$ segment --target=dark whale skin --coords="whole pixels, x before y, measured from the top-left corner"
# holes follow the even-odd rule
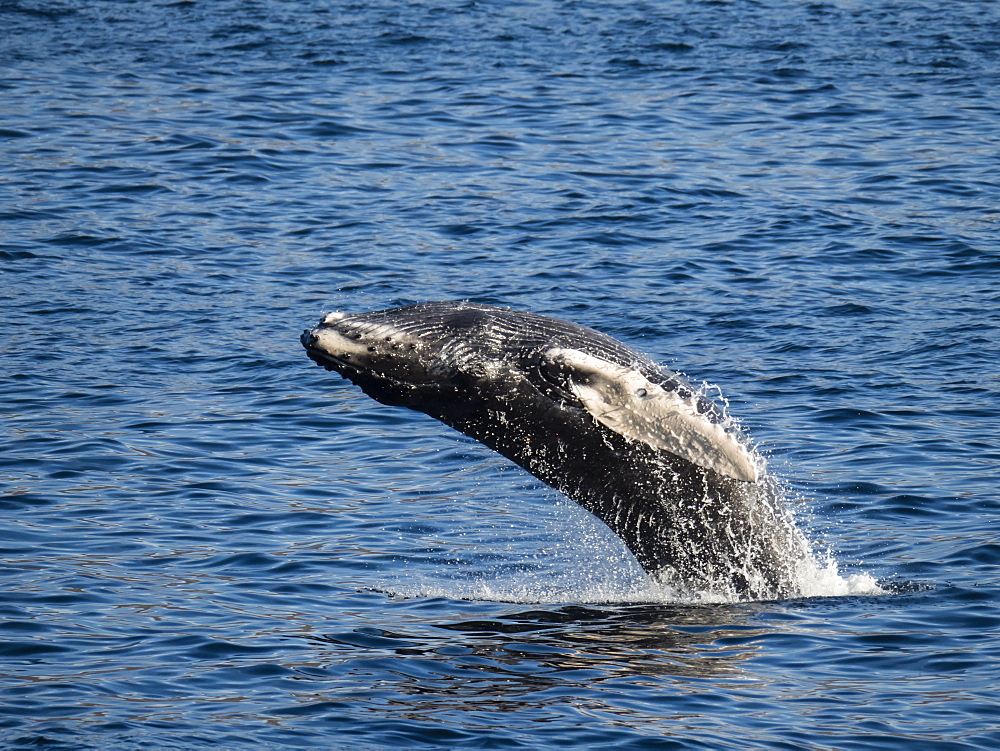
[[[434,302],[353,315],[333,313],[301,337],[308,354],[317,363],[346,377],[377,402],[421,411],[497,451],[597,516],[622,539],[644,569],[662,583],[686,592],[708,592],[735,599],[781,599],[796,595],[796,569],[809,554],[809,546],[780,500],[773,481],[766,474],[756,482],[740,481],[608,428],[577,398],[567,380],[586,376],[564,372],[545,357],[546,352],[572,350],[633,371],[666,390],[688,394],[708,422],[723,420],[721,409],[694,394],[694,389],[677,375],[611,337],[581,325],[535,314],[470,302]]]

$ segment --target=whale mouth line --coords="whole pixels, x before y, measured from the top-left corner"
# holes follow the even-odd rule
[[[327,369],[344,374],[344,370],[349,370],[359,372],[365,369],[358,365],[337,357],[324,350],[317,348],[313,343],[315,340],[311,331],[305,330],[300,337],[300,340],[306,350],[308,356],[317,364]]]
[[[315,338],[310,330],[305,330],[300,337],[301,342],[306,350],[306,354],[313,362],[329,371],[336,372],[355,383],[358,377],[376,378],[398,387],[406,386],[410,387],[419,385],[419,381],[403,379],[397,376],[388,374],[370,366],[341,358],[315,346],[314,344]]]

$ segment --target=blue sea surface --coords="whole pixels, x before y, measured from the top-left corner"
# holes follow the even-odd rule
[[[1000,3],[976,0],[669,0],[650,2],[580,0],[244,1],[0,0],[0,441],[0,747],[16,749],[260,748],[997,749],[1000,741]],[[783,602],[684,602],[657,595],[623,545],[592,516],[487,449],[419,413],[382,406],[306,358],[297,336],[329,310],[355,312],[436,299],[469,299],[568,319],[604,331],[696,381],[716,385],[756,443],[825,567],[810,596]]]

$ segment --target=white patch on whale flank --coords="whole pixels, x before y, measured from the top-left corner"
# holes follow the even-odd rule
[[[555,363],[570,366],[570,388],[589,412],[602,424],[626,438],[639,441],[731,478],[747,482],[757,482],[759,474],[754,458],[743,443],[722,424],[714,423],[697,411],[697,398],[684,399],[675,391],[667,391],[649,380],[634,368],[620,365],[574,349],[552,347],[544,355]]]

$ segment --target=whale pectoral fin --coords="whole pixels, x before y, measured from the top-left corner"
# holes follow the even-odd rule
[[[561,366],[567,374],[572,392],[594,418],[603,425],[628,439],[641,442],[733,479],[755,483],[758,478],[758,469],[750,452],[724,424],[714,422],[699,411],[697,399],[692,395],[685,399],[676,390],[670,391],[651,381],[637,370],[576,350],[559,348],[547,351],[546,356]]]

